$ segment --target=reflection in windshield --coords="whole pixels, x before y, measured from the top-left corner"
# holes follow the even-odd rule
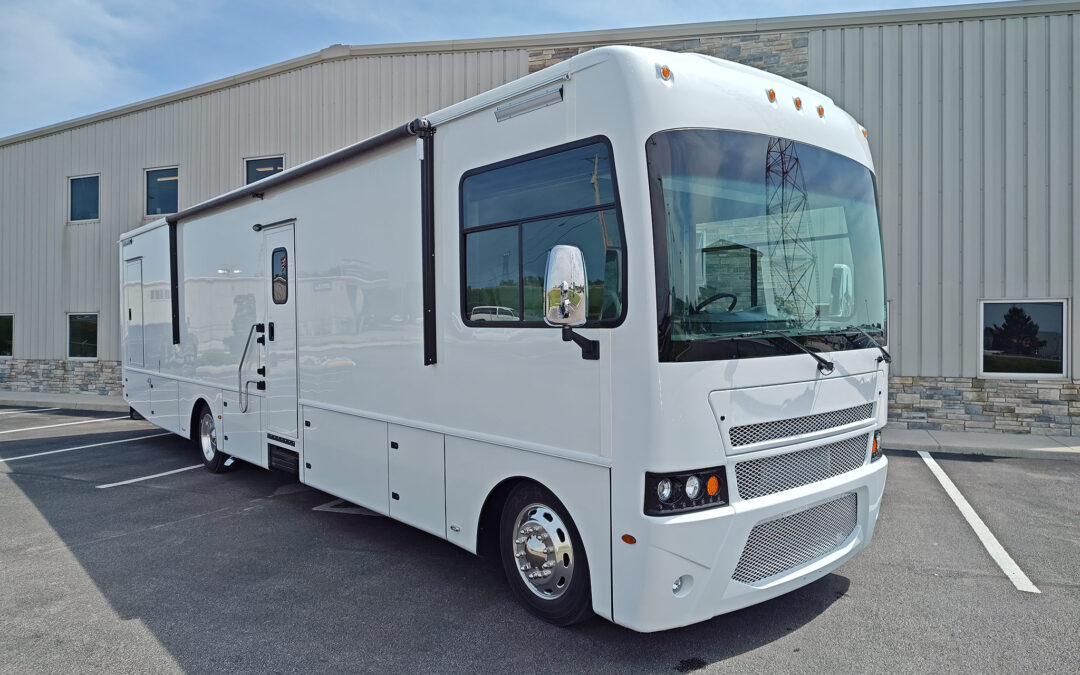
[[[884,286],[881,245],[872,175],[865,166],[829,151],[787,139],[740,132],[712,130],[676,130],[654,134],[647,143],[656,245],[662,358],[666,360],[697,360],[735,356],[728,347],[712,354],[701,346],[764,330],[780,330],[791,335],[819,335],[856,325],[881,336],[885,325]],[[855,348],[850,341],[836,340],[829,348]]]

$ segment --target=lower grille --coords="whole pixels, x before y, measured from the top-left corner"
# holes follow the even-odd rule
[[[734,573],[731,578],[742,583],[752,584],[823,556],[839,548],[849,537],[857,525],[857,497],[855,493],[847,493],[839,498],[800,512],[757,524],[752,530]]]
[[[852,438],[807,449],[737,463],[735,469],[739,498],[746,500],[806,485],[851,471],[863,465],[866,460],[869,435],[865,434]]]

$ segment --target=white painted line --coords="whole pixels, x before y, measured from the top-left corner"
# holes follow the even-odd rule
[[[7,434],[35,430],[67,426],[84,424],[117,420],[122,419],[129,419],[128,415],[110,418],[102,418],[72,422],[49,425],[26,428],[10,430],[0,431],[0,434]]]
[[[135,483],[178,473],[200,468],[204,464],[198,464],[174,470],[147,476],[136,478],[114,483],[95,486],[100,489],[108,488]]]
[[[61,408],[56,407],[56,408],[28,409],[15,410],[5,411],[0,411],[0,416],[6,415],[21,414],[40,412],[60,410]]]
[[[6,458],[0,458],[0,462],[8,462],[54,454],[110,445],[130,442],[163,436],[172,435],[168,432],[155,434],[92,444],[54,450],[40,452],[32,454],[18,456]]]
[[[965,518],[993,559],[1018,590],[1037,594],[1042,593],[1029,579],[1006,551],[945,473],[928,452],[919,450],[919,454]]]

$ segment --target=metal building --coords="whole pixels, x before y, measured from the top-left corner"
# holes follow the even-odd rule
[[[711,54],[775,72],[824,92],[867,127],[878,173],[894,360],[890,415],[897,426],[951,430],[978,429],[1080,435],[1080,385],[1074,365],[1080,358],[1079,321],[1072,301],[1080,292],[1080,205],[1074,195],[1075,172],[1080,171],[1080,3],[1053,0],[685,25],[507,38],[368,46],[331,46],[321,52],[124,107],[0,139],[0,390],[119,392],[119,302],[116,240],[122,231],[244,184],[248,178],[298,164],[599,45],[621,43]]]

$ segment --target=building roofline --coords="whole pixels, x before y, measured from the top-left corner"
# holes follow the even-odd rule
[[[966,5],[751,19],[503,37],[364,45],[333,45],[316,52],[134,103],[0,138],[0,147],[11,145],[199,96],[320,63],[357,57],[365,57],[569,46],[574,45],[601,45],[695,37],[701,35],[739,34],[793,30],[814,30],[872,25],[892,25],[969,19],[1071,13],[1080,9],[1075,0],[1014,0]]]

